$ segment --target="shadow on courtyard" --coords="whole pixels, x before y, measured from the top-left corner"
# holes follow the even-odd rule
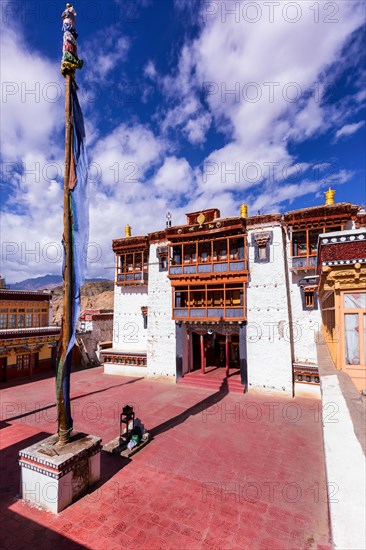
[[[183,423],[189,418],[198,414],[200,414],[204,411],[220,402],[229,392],[227,378],[224,378],[220,390],[200,401],[183,412],[151,429],[150,432],[151,437],[154,438]]]
[[[43,431],[19,441],[1,450],[0,455],[0,506],[2,511],[1,548],[24,549],[27,537],[32,536],[34,541],[38,540],[42,541],[41,547],[74,550],[80,550],[88,547],[80,544],[44,525],[48,520],[52,522],[55,517],[60,517],[60,515],[54,516],[24,504],[24,516],[9,508],[21,499],[21,488],[20,481],[21,471],[18,463],[19,451],[45,439],[52,434]],[[100,481],[88,489],[80,498],[88,498],[89,494],[92,502],[98,498],[98,492],[107,481],[115,476],[117,472],[129,463],[131,459],[119,457],[118,461],[108,453],[101,451],[101,474]],[[32,509],[37,519],[42,513],[42,520],[39,524],[28,516],[33,515]]]
[[[41,432],[33,436],[21,440],[3,449],[0,454],[0,504],[2,512],[1,543],[1,548],[23,549],[26,545],[26,541],[32,539],[35,546],[39,547],[36,541],[40,541],[41,547],[45,549],[45,543],[49,548],[54,547],[58,549],[81,550],[86,547],[58,533],[45,525],[43,521],[41,524],[29,518],[31,508],[24,505],[24,515],[18,513],[9,508],[21,498],[20,491],[20,468],[18,464],[19,451],[51,435],[45,432]],[[35,510],[35,514],[39,514],[39,510]]]
[[[8,418],[4,418],[0,423],[0,429],[6,426],[3,422],[9,422],[19,420],[31,415],[38,414],[41,412],[52,409],[56,407],[56,402],[51,404],[44,407],[35,409],[30,411],[27,411],[19,415]],[[84,394],[73,397],[70,400],[71,402],[77,400],[82,399],[89,396],[105,392],[112,389],[131,384],[143,379],[143,377],[138,377],[140,378],[135,378],[117,385],[113,385],[103,389],[97,390]]]
[[[52,370],[36,373],[30,378],[29,375],[23,377],[19,377],[9,380],[5,382],[1,381],[0,384],[0,388],[3,389],[11,388],[13,387],[49,379],[55,377],[55,368],[52,368]],[[86,368],[79,365],[73,365],[71,371],[73,373],[89,370],[92,368],[96,368],[101,365],[99,365],[96,367],[90,367]]]

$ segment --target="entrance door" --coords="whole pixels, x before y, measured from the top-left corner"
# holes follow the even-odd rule
[[[239,334],[235,333],[227,335],[221,333],[209,332],[201,335],[195,332],[190,332],[191,357],[190,364],[190,372],[200,370],[205,373],[208,373],[218,369],[225,369],[227,375],[233,374],[237,374],[240,368],[239,345]],[[204,368],[202,368],[202,361],[203,359]]]
[[[200,339],[200,335],[193,331],[190,335],[191,339],[191,343],[192,349],[191,354],[191,371],[201,370],[201,354]]]
[[[206,334],[206,363],[208,370],[210,367],[216,368],[225,367],[225,341],[223,336],[216,333]]]
[[[239,343],[239,334],[232,334],[229,338],[229,368],[234,370],[235,372],[240,369]]]
[[[32,353],[30,356],[30,360],[29,375],[31,379],[33,375],[36,371],[38,367],[38,353]]]
[[[23,355],[18,355],[16,359],[17,373],[17,377],[19,378],[27,376],[29,376],[30,372],[30,360],[31,354],[25,354]]]
[[[349,374],[357,388],[360,391],[366,387],[366,293],[354,292],[355,293],[343,292],[341,307],[341,313],[343,321],[343,332],[342,336],[343,344],[343,369]]]

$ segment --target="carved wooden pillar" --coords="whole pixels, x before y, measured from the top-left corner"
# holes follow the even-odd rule
[[[205,366],[206,361],[205,352],[204,340],[204,336],[202,333],[200,336],[200,341],[201,359],[201,370],[204,375],[205,373]]]
[[[29,362],[29,378],[32,379],[34,371],[34,362],[35,364],[34,357],[34,353],[30,353]]]
[[[192,368],[191,359],[191,334],[189,331],[187,334],[187,357],[188,373],[191,372]]]

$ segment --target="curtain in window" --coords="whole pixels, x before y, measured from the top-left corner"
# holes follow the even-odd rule
[[[344,307],[347,308],[358,308],[365,309],[366,307],[366,293],[348,293],[344,295]]]
[[[345,330],[346,352],[346,364],[353,365],[360,365],[359,337],[359,323],[358,314],[345,314]]]

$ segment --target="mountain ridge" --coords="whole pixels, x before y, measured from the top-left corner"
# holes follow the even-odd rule
[[[15,283],[6,285],[8,289],[15,290],[41,290],[48,289],[52,290],[56,287],[61,285],[63,281],[61,275],[54,275],[49,274],[39,277],[31,278]],[[101,278],[89,278],[84,282],[109,282],[109,279]]]
[[[81,312],[89,308],[96,309],[113,310],[114,306],[114,281],[106,281],[98,280],[100,281],[86,282],[81,288]],[[56,286],[53,290],[53,319],[54,323],[59,324],[61,323],[61,319],[63,307],[63,287],[62,286]]]

